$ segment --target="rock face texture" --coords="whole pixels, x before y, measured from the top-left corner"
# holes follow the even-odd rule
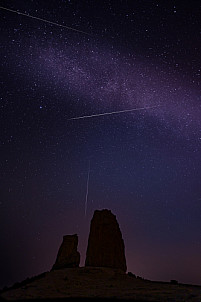
[[[80,255],[78,251],[77,252],[78,238],[77,234],[73,234],[75,235],[67,235],[63,236],[63,241],[59,249],[57,256],[56,261],[52,268],[52,270],[58,269],[67,268],[79,267],[80,259]]]
[[[105,209],[103,210],[96,210],[91,221],[90,231],[86,256],[85,266],[100,267],[104,267],[117,268],[123,270],[125,273],[127,269],[126,263],[124,242],[122,236],[118,223],[116,219],[116,216],[112,214],[110,210]]]

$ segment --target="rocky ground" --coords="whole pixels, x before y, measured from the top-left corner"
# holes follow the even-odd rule
[[[140,301],[165,301],[180,302],[182,301],[201,302],[201,286],[197,286],[148,281],[121,272],[120,270],[107,268],[85,267],[81,267],[79,268],[70,268],[57,270],[45,273],[40,277],[30,281],[24,282],[17,287],[19,288],[12,288],[1,293],[1,298],[8,300],[48,299],[52,299],[65,298],[65,300],[70,300],[67,298],[84,298],[91,298],[92,300],[96,300],[104,298],[114,299]]]

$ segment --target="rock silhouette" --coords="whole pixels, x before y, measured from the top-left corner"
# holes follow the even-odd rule
[[[117,268],[122,270],[125,272],[127,269],[126,263],[124,242],[122,236],[116,216],[112,214],[110,210],[105,209],[103,210],[96,210],[91,221],[90,231],[86,256],[85,266],[100,267],[104,267]]]
[[[56,261],[52,268],[52,270],[60,269],[64,268],[68,268],[79,267],[80,259],[80,254],[77,250],[78,242],[78,238],[77,234],[73,234],[75,235],[67,235],[63,236],[63,241],[59,249],[57,256]]]
[[[124,244],[119,226],[115,216],[108,210],[95,211],[91,223],[85,267],[79,267],[80,255],[77,251],[78,239],[78,235],[67,235],[63,237],[63,241],[59,249],[56,261],[53,267],[53,271],[43,273],[39,275],[14,284],[12,287],[3,289],[0,293],[0,301],[31,301],[43,300],[45,302],[50,300],[54,302],[58,300],[63,301],[106,301],[143,301],[173,301],[178,302],[187,301],[187,296],[189,302],[201,301],[201,287],[185,284],[179,284],[175,279],[169,282],[150,281],[140,277],[130,272],[125,275],[126,267],[126,261],[124,251]]]

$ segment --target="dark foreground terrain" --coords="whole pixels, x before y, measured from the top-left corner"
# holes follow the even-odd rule
[[[79,302],[77,301],[84,302],[114,302],[125,302],[129,301],[136,302],[147,302],[150,300],[145,300],[127,299],[109,298],[51,298],[47,299],[41,299],[43,300],[37,299],[32,299],[31,302],[39,302],[37,301],[46,302],[67,302]],[[25,299],[27,300],[15,300],[13,301],[26,302],[30,302],[30,299]],[[2,298],[0,298],[0,302],[2,302],[9,301]],[[166,301],[171,301],[169,300],[163,300]],[[176,300],[171,300],[174,301]],[[185,301],[187,300],[182,300]],[[152,301],[154,301],[153,299]]]
[[[26,280],[21,283],[1,292],[1,300],[26,301],[31,299],[33,302],[43,299],[43,302],[51,300],[51,302],[58,300],[62,302],[75,301],[95,301],[99,302],[106,301],[136,301],[145,302],[152,301],[159,302],[163,301],[182,302],[186,301],[193,302],[201,302],[201,286],[197,286],[180,284],[174,284],[162,282],[155,282],[138,278],[131,274],[129,275],[122,272],[116,269],[92,267],[82,267],[80,268],[70,268],[57,270],[45,273],[39,276]]]
[[[47,299],[41,299],[43,300],[37,299],[32,299],[31,302],[39,302],[37,301],[46,302],[58,302],[56,301],[63,302],[89,302],[87,301],[92,302],[125,302],[129,301],[136,302],[147,302],[150,300],[145,300],[127,299],[109,298],[51,298]],[[30,302],[30,300],[28,299],[24,300],[16,300],[14,301],[25,302]],[[2,298],[0,298],[0,301],[2,302],[9,301]],[[170,300],[163,300],[166,301],[172,301]],[[174,301],[176,300],[171,300]],[[187,300],[182,300],[185,301]],[[152,301],[154,301],[153,299]]]

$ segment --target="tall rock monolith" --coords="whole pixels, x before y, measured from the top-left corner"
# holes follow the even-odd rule
[[[124,242],[122,236],[116,217],[110,210],[105,209],[103,210],[96,210],[91,221],[90,231],[86,256],[85,266],[100,267],[107,267],[122,269],[125,273],[127,269],[126,263]]]
[[[77,250],[78,242],[78,238],[77,234],[73,234],[75,235],[67,235],[63,236],[63,241],[59,249],[57,256],[56,261],[52,268],[52,270],[58,269],[67,268],[79,267],[80,259],[80,254]]]

